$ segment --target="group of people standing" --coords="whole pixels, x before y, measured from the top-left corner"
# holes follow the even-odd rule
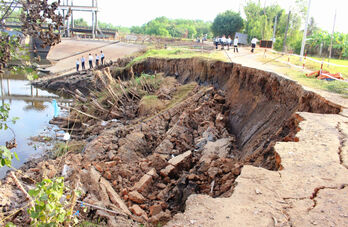
[[[100,65],[98,64],[104,65],[104,62],[105,56],[103,52],[104,51],[100,51],[100,55],[96,54],[95,55],[95,66],[97,67]],[[81,69],[83,70],[87,69],[86,68],[85,64],[86,60],[84,56],[82,56],[81,59],[77,59],[76,62],[76,70],[79,71],[80,65],[81,62]],[[92,54],[90,52],[88,56],[89,69],[92,69],[93,67],[93,63],[94,59]]]
[[[234,52],[238,52],[238,50],[239,40],[237,35],[232,41],[231,36],[226,37],[224,34],[222,37],[217,37],[214,39],[214,43],[216,47],[216,49],[218,49],[218,45],[221,45],[221,50],[224,50],[226,46],[228,51],[229,49],[230,51],[230,46],[232,46],[233,44]],[[254,53],[254,49],[256,48],[256,45],[258,41],[256,38],[253,38],[251,41],[251,52]]]
[[[216,47],[216,49],[218,49],[218,45],[221,45],[221,50],[224,50],[226,45],[227,49],[228,51],[233,44],[234,52],[238,52],[238,46],[239,42],[238,37],[237,35],[233,41],[232,42],[231,36],[226,37],[224,34],[222,37],[217,37],[214,39],[214,43]]]

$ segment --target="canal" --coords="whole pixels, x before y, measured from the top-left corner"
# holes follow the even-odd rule
[[[19,155],[19,160],[13,159],[13,167],[18,168],[31,159],[39,157],[48,149],[53,145],[51,141],[48,143],[33,141],[32,138],[37,136],[41,136],[41,138],[47,138],[47,141],[54,139],[58,130],[55,126],[49,124],[49,121],[54,117],[54,108],[52,102],[53,98],[57,100],[58,104],[68,106],[71,100],[64,99],[53,93],[33,87],[24,75],[11,75],[8,73],[0,76],[0,97],[1,105],[8,104],[10,105],[10,110],[9,114],[10,118],[17,117],[20,119],[14,124],[8,122],[8,126],[13,130],[0,130],[0,145],[5,145],[6,141],[11,141],[14,137],[18,146],[10,151],[15,152]],[[4,167],[0,169],[0,178],[3,178],[8,168]]]

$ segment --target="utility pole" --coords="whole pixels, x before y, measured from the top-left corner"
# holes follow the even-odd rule
[[[95,25],[95,13],[96,12],[92,11],[92,36],[93,40],[95,37],[95,28],[96,30]],[[96,6],[94,4],[94,0],[92,0],[92,7]]]
[[[310,11],[311,0],[309,0],[308,3],[307,13],[306,18],[304,31],[303,36],[301,48],[300,56],[300,60],[301,62],[304,54],[304,52],[306,42],[306,38],[308,26],[308,23]]]
[[[73,35],[74,23],[73,9],[71,12],[71,37]],[[71,0],[71,6],[73,6],[73,0]]]
[[[336,19],[337,9],[335,10],[334,21],[333,28],[331,38],[331,40],[329,52],[329,57],[328,61],[329,63],[331,58],[332,52],[333,38],[334,34]],[[329,65],[328,66],[329,68]]]
[[[276,30],[277,22],[277,17],[276,15],[274,23],[274,27],[273,30],[274,28],[273,35],[273,39],[272,37],[273,44],[275,41]]]
[[[97,15],[98,11],[95,11],[95,32],[97,36],[97,32],[99,28],[98,25],[98,16]],[[98,10],[98,0],[95,0],[95,4],[97,5],[95,5],[97,8]]]
[[[287,36],[290,20],[291,12],[289,9],[287,24],[286,28],[285,33],[283,44],[283,52],[286,52],[286,46]]]

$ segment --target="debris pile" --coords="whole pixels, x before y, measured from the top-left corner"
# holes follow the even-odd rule
[[[277,141],[297,141],[298,123],[302,119],[295,115],[296,110],[320,113],[338,113],[342,107],[325,100],[316,94],[304,90],[298,84],[270,73],[233,64],[218,62],[208,62],[198,59],[148,59],[121,71],[114,70],[112,76],[108,69],[96,71],[94,75],[78,79],[74,75],[72,84],[76,84],[93,83],[85,86],[87,93],[69,87],[70,93],[77,101],[69,110],[68,116],[53,119],[53,122],[72,134],[71,138],[81,140],[86,143],[81,152],[71,150],[56,159],[34,163],[27,167],[25,174],[16,173],[19,182],[26,191],[31,188],[44,177],[64,176],[66,184],[81,191],[80,201],[89,204],[87,212],[76,206],[80,212],[81,220],[101,220],[101,224],[112,226],[131,226],[137,223],[165,224],[174,214],[185,210],[185,202],[191,194],[203,193],[215,197],[229,197],[234,189],[236,178],[239,174],[243,165],[249,164],[274,170],[281,168],[281,160],[273,148]],[[4,217],[16,224],[27,223],[25,211],[20,209],[14,216],[10,211],[25,207],[25,196],[17,187],[15,182],[8,176],[0,186],[0,220]],[[56,84],[65,85],[65,81],[61,78],[51,82]],[[163,72],[174,77],[165,77],[155,72]],[[201,86],[193,81],[197,81],[207,86]],[[140,74],[144,72],[155,75]],[[119,78],[129,80],[122,82]],[[213,84],[215,88],[207,85]]]
[[[194,83],[181,85],[173,78],[165,78],[161,75],[154,76],[144,75],[126,82],[114,79],[109,75],[108,70],[96,73],[97,82],[105,89],[88,97],[77,90],[72,94],[77,101],[75,105],[70,107],[70,116],[58,117],[51,121],[72,134],[72,139],[86,139],[87,143],[82,153],[72,152],[52,160],[42,162],[26,171],[26,176],[17,175],[26,188],[33,187],[32,183],[40,181],[44,177],[51,177],[64,174],[67,184],[79,185],[82,194],[81,201],[121,213],[116,217],[106,212],[91,208],[85,215],[87,219],[102,218],[108,225],[115,226],[129,222],[128,217],[137,222],[144,223],[165,223],[176,213],[184,210],[185,202],[189,195],[196,193],[208,194],[214,197],[231,195],[235,178],[239,175],[242,165],[233,155],[237,150],[234,136],[228,132],[226,125],[228,113],[223,92],[210,87],[201,87]],[[157,109],[148,100],[149,96],[156,99],[155,106],[159,103],[161,107]],[[9,203],[4,203],[3,209],[8,209]],[[149,106],[157,110],[148,112]]]

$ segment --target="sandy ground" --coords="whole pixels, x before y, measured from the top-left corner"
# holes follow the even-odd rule
[[[88,67],[88,54],[91,53],[95,59],[95,54],[101,55],[100,54],[101,49],[104,53],[106,62],[130,55],[135,52],[140,50],[142,47],[138,45],[122,43],[116,43],[112,41],[103,41],[85,40],[81,40],[63,39],[61,43],[51,49],[47,57],[48,60],[52,61],[55,64],[47,69],[51,71],[51,73],[57,74],[64,73],[69,73],[74,71],[76,66],[76,60],[84,56],[86,60],[86,67]]]
[[[275,151],[279,154],[283,168],[279,171],[272,171],[248,165],[244,166],[240,175],[237,179],[237,185],[231,197],[227,198],[212,198],[207,195],[191,195],[187,201],[185,212],[177,214],[166,226],[212,226],[216,227],[237,226],[348,226],[348,118],[348,100],[337,94],[314,89],[306,88],[315,91],[327,99],[343,106],[343,111],[339,115],[329,114],[298,113],[299,117],[304,119],[300,124],[301,131],[297,135],[300,142],[278,142],[275,147]],[[226,52],[233,62],[256,68],[274,72],[280,72],[280,66],[260,63],[257,54],[250,54],[250,48],[241,48],[238,54],[230,50]]]

